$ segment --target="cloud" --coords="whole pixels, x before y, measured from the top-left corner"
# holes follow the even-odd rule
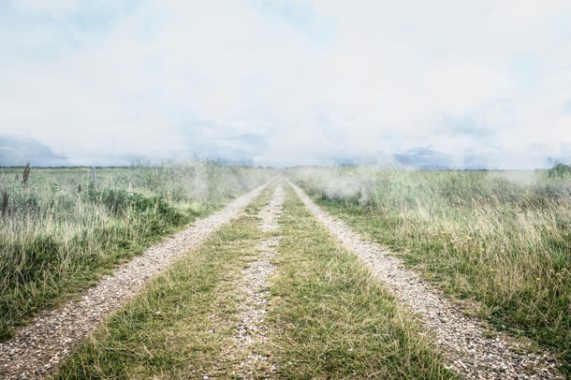
[[[421,169],[443,169],[452,167],[453,165],[451,158],[447,155],[443,153],[435,151],[428,147],[421,147],[419,148],[412,149],[402,153],[396,153],[395,157],[398,162],[404,166],[413,167]]]
[[[566,1],[501,1],[460,2],[451,0],[394,2],[323,0],[182,2],[174,1],[91,2],[64,0],[37,1],[19,0],[1,10],[3,29],[0,39],[0,132],[13,135],[30,135],[55,150],[65,152],[72,163],[113,162],[133,156],[182,159],[197,154],[252,160],[260,164],[280,165],[335,162],[344,157],[360,157],[420,152],[427,147],[448,157],[454,166],[479,161],[494,167],[533,167],[545,165],[549,156],[562,155],[571,143],[571,113],[566,111],[571,97],[571,26],[566,22],[571,16],[571,4]]]
[[[31,138],[18,138],[0,135],[0,166],[22,166],[29,162],[35,166],[57,166],[66,165],[69,163],[64,156],[54,152],[46,146]]]

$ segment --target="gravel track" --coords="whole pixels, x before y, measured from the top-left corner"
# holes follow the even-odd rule
[[[234,375],[238,378],[270,378],[276,369],[267,356],[257,352],[256,345],[267,343],[268,337],[268,330],[264,323],[269,295],[268,280],[274,273],[276,268],[272,261],[276,255],[280,237],[273,236],[259,243],[257,249],[261,252],[255,261],[242,271],[242,279],[238,290],[245,298],[238,308],[238,315],[239,321],[233,343],[230,348],[234,352],[230,353],[240,359],[234,371]],[[285,198],[282,186],[278,185],[269,204],[260,211],[259,216],[261,220],[260,229],[266,233],[272,233],[279,228],[278,221]]]
[[[343,222],[331,216],[319,207],[295,184],[290,183],[296,193],[312,214],[334,235],[338,238],[347,249],[354,252],[369,265],[372,270],[393,292],[398,299],[409,306],[412,311],[421,317],[424,325],[436,335],[436,343],[449,363],[449,367],[468,379],[549,379],[564,378],[556,372],[557,362],[548,352],[529,353],[519,343],[500,333],[494,338],[490,338],[484,321],[467,317],[461,309],[447,300],[420,279],[416,273],[403,267],[402,263],[396,258],[389,255],[389,251],[383,249],[354,232]]]
[[[111,275],[105,278],[96,286],[87,290],[80,299],[70,301],[59,308],[41,313],[27,326],[19,330],[13,338],[0,344],[0,379],[40,379],[46,377],[73,349],[76,345],[84,339],[108,316],[139,292],[148,280],[159,273],[175,260],[186,254],[206,240],[210,235],[222,226],[240,215],[246,206],[250,204],[268,185],[263,185],[236,199],[220,211],[208,217],[196,221],[191,226],[156,245],[149,248],[129,262],[119,268]]]

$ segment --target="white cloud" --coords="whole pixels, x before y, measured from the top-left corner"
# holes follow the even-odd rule
[[[540,158],[571,147],[571,114],[564,109],[571,99],[571,28],[562,21],[571,15],[571,4],[563,1],[488,1],[461,2],[449,0],[396,2],[323,0],[270,2],[256,1],[179,2],[174,1],[144,2],[133,9],[116,9],[111,1],[101,6],[107,13],[92,13],[96,28],[85,28],[85,17],[63,16],[64,22],[43,23],[24,34],[17,26],[8,31],[13,56],[0,59],[0,134],[29,134],[78,161],[127,155],[179,158],[203,147],[194,145],[192,129],[220,140],[230,136],[251,136],[259,144],[242,147],[258,162],[282,164],[324,161],[341,156],[377,155],[426,146],[460,158],[468,151],[491,157],[491,165],[510,157],[510,166],[541,165]],[[83,3],[62,0],[45,1],[19,0],[18,7],[35,12],[82,10]],[[52,51],[42,59],[24,54],[14,41]],[[457,133],[454,122],[470,122],[471,133]],[[212,143],[213,155],[224,156],[224,146]]]

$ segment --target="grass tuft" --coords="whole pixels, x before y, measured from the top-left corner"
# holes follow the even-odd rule
[[[22,184],[25,186],[27,186],[29,178],[31,171],[30,163],[28,162],[25,166],[22,175]]]
[[[7,214],[9,203],[9,194],[5,191],[3,191],[2,196],[2,202],[1,213],[0,213],[2,218],[5,218]]]

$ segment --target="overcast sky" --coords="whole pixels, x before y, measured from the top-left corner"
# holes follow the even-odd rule
[[[571,0],[399,0],[269,0],[155,1],[83,0],[0,0],[0,160],[25,159],[27,147],[38,147],[73,164],[115,163],[142,157],[154,159],[182,159],[198,155],[274,165],[328,163],[354,159],[409,163],[419,160],[443,160],[454,167],[527,168],[547,166],[551,160],[571,160]],[[18,140],[22,147],[20,153],[13,153]]]

